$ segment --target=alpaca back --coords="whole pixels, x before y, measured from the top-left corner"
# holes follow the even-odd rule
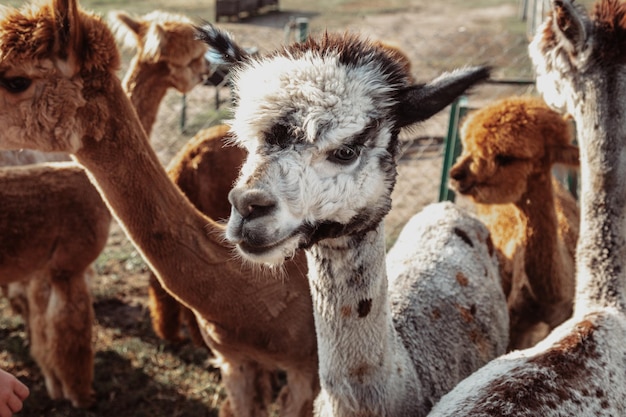
[[[506,302],[499,278],[497,260],[488,230],[475,218],[452,203],[446,202],[430,205],[410,219],[387,256],[391,306],[396,328],[403,340],[422,383],[423,410],[427,411],[444,394],[450,390],[461,380],[491,360],[504,353],[508,343],[508,315]]]

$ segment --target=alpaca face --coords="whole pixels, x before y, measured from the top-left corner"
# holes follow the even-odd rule
[[[114,75],[119,66],[119,55],[113,38],[107,26],[96,15],[80,24],[77,20],[80,13],[72,2],[69,9],[55,14],[50,6],[34,9],[27,5],[22,9],[0,9],[0,126],[0,149],[13,149],[30,148],[43,151],[75,152],[81,147],[80,139],[87,130],[98,129],[103,118],[97,115],[100,109],[95,109],[88,126],[82,123],[80,113],[85,106],[99,107],[97,101],[92,99],[88,100],[83,96],[84,86],[82,75],[102,72],[104,79]],[[66,22],[56,22],[55,18],[62,18],[69,15]],[[67,8],[68,4],[60,5]]]
[[[203,57],[208,49],[207,45],[196,39],[196,31],[193,22],[185,16],[161,11],[155,11],[139,18],[134,18],[122,12],[111,13],[109,17],[110,25],[120,43],[128,49],[137,49],[136,61],[138,66],[145,71],[165,71],[168,77],[161,77],[164,81],[182,93],[188,92],[198,84],[203,82],[209,71],[208,61]]]
[[[162,32],[164,39],[161,39],[159,54],[152,59],[156,58],[158,63],[167,66],[169,75],[168,80],[172,87],[182,93],[187,93],[200,83],[204,81],[209,72],[209,66],[204,54],[208,51],[207,45],[195,38],[195,31],[191,24],[183,25],[172,21],[170,25],[163,24]],[[177,25],[182,27],[168,27]],[[148,38],[146,42],[152,42]],[[150,48],[149,44],[146,48]]]
[[[354,68],[341,62],[336,54],[321,55],[310,53],[294,59],[280,56],[250,65],[236,75],[239,103],[232,126],[237,141],[247,149],[249,156],[242,169],[239,182],[229,197],[234,208],[231,214],[227,235],[230,240],[238,243],[245,254],[269,263],[278,263],[293,255],[296,249],[309,246],[321,239],[372,228],[389,210],[391,192],[396,176],[395,161],[397,129],[391,116],[394,101],[377,62]]]
[[[170,71],[170,80],[173,87],[181,93],[186,93],[192,90],[197,85],[203,82],[209,71],[209,66],[204,57],[204,50],[201,50],[189,59],[185,59],[180,62],[171,62],[167,64]]]
[[[550,178],[550,171],[553,164],[559,162],[574,164],[578,156],[577,149],[568,144],[572,138],[570,125],[556,112],[547,107],[541,99],[529,97],[512,97],[492,104],[471,113],[463,124],[461,134],[463,152],[450,172],[451,184],[456,191],[472,198],[475,202],[485,204],[503,204],[520,202],[529,187],[529,183]]]

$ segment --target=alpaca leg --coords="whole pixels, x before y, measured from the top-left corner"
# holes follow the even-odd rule
[[[33,281],[32,299],[35,304],[31,306],[31,310],[36,310],[33,315],[37,320],[31,320],[33,327],[33,336],[35,332],[34,323],[37,322],[37,343],[33,337],[32,354],[46,376],[46,386],[51,397],[69,399],[74,407],[87,407],[94,403],[94,393],[92,388],[94,355],[92,343],[92,331],[94,315],[91,297],[83,272],[77,274],[53,273],[50,281],[42,278]]]
[[[231,362],[223,361],[221,368],[222,382],[227,393],[228,397],[220,409],[219,417],[268,417],[268,407],[272,399],[272,393],[271,372],[264,369],[257,363],[251,361]]]
[[[311,417],[313,414],[313,402],[319,391],[319,384],[317,374],[317,368],[309,371],[305,370],[289,370],[287,373],[287,383],[281,390],[276,401],[279,405],[281,417]]]
[[[31,355],[40,368],[45,380],[46,389],[50,398],[57,400],[63,398],[63,391],[61,382],[56,376],[50,361],[49,344],[50,330],[46,316],[51,295],[51,283],[48,275],[43,274],[32,277],[26,284],[26,294],[28,317],[26,320],[29,324],[30,331],[29,338]]]
[[[20,315],[23,319],[27,336],[27,343],[30,343],[31,336],[30,333],[30,327],[27,295],[26,293],[27,283],[19,281],[20,282],[15,282],[2,286],[2,291],[5,297],[8,298],[12,311],[16,314]]]
[[[161,285],[154,274],[151,273],[149,279],[149,286],[148,290],[150,315],[153,329],[159,338],[176,343],[181,342],[182,338],[180,333],[181,317],[181,306],[178,301],[171,296]]]

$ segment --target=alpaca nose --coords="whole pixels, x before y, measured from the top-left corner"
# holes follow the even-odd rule
[[[249,220],[269,214],[276,206],[276,200],[271,194],[265,191],[257,189],[247,189],[235,188],[230,191],[228,198],[233,208],[245,219]]]
[[[450,178],[459,182],[462,182],[467,176],[467,171],[464,166],[465,165],[454,165],[450,171]]]

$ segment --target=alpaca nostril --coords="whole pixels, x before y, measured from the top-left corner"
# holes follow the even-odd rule
[[[245,219],[249,219],[263,216],[269,214],[276,206],[276,201],[272,195],[264,191],[256,189],[249,190],[234,188],[229,194],[229,200],[233,208]]]

